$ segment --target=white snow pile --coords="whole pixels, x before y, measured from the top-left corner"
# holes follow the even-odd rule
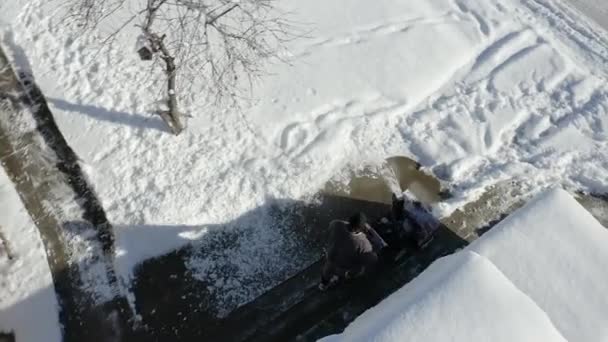
[[[58,315],[58,305],[49,268],[46,259],[46,255],[37,229],[24,207],[10,180],[0,166],[0,233],[5,240],[0,246],[0,332],[14,332],[17,341],[40,342],[62,341]]]
[[[225,284],[231,284],[229,296],[242,304],[266,286],[247,279],[272,279],[277,284],[286,273],[288,246],[260,258],[254,246],[272,245],[273,226],[263,225],[245,229],[236,226],[248,212],[266,212],[259,209],[276,200],[304,200],[317,191],[340,170],[395,155],[407,155],[452,185],[454,197],[435,209],[443,215],[478,197],[489,185],[515,178],[537,190],[558,182],[566,187],[602,193],[608,191],[608,40],[605,33],[584,18],[565,12],[556,2],[504,0],[333,0],[281,1],[284,10],[294,13],[293,21],[306,23],[311,38],[290,42],[290,64],[272,64],[268,76],[255,85],[251,103],[245,103],[242,111],[212,107],[203,94],[188,92],[187,77],[177,76],[181,110],[188,114],[186,131],[177,138],[169,134],[155,111],[163,85],[133,50],[137,35],[119,35],[111,45],[103,47],[96,32],[88,33],[62,25],[60,9],[46,0],[19,0],[0,5],[0,33],[16,64],[31,70],[49,101],[62,132],[78,154],[117,232],[118,249],[126,259],[123,277],[130,281],[132,265],[196,240],[205,240],[211,225],[235,232],[254,230],[257,234],[237,234],[237,244],[197,269],[231,268],[230,274],[216,274],[215,291],[226,290]],[[130,248],[158,232],[166,237],[145,248]],[[128,13],[118,14],[130,17],[137,2],[129,2]],[[276,239],[289,240],[297,237],[282,235]],[[250,288],[239,294],[231,290],[246,287]],[[100,32],[114,31],[109,27],[99,27]]]
[[[545,313],[536,306],[534,302],[518,289],[489,261],[473,252],[467,251],[437,261],[410,284],[392,295],[379,305],[365,312],[341,334],[322,339],[322,341],[482,341],[566,341],[553,326]]]
[[[608,272],[608,230],[604,227],[572,197],[563,190],[553,189],[538,197],[525,207],[519,210],[467,248],[489,259],[516,286],[525,293],[544,310],[561,333],[568,341],[608,341]]]
[[[414,280],[356,319],[342,334],[325,337],[322,341],[569,341],[575,342],[608,341],[608,273],[608,230],[600,224],[574,199],[565,191],[555,188],[545,192],[514,213],[464,250],[438,260]]]

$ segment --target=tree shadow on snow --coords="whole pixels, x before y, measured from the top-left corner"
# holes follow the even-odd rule
[[[91,105],[70,103],[62,99],[54,98],[48,98],[48,101],[54,105],[58,109],[71,112],[77,112],[91,117],[97,120],[110,122],[120,125],[125,125],[140,129],[151,129],[163,132],[164,133],[170,133],[166,126],[158,116],[151,116],[147,117],[137,114],[115,111],[104,108]]]
[[[106,121],[121,125],[126,125],[142,129],[151,129],[167,133],[171,133],[158,115],[146,117],[138,114],[115,111],[104,108],[90,105],[70,103],[62,99],[52,98],[47,98],[47,101],[52,103],[53,105],[62,110],[81,113],[89,116],[97,120]],[[33,72],[32,67],[25,51],[16,41],[13,33],[9,31],[5,36],[5,42],[9,47],[9,52],[17,72],[23,80],[27,80],[33,83]]]
[[[138,319],[137,328],[129,337],[129,341],[170,341],[213,340],[230,341],[257,334],[269,322],[279,320],[281,324],[270,330],[293,331],[308,326],[321,319],[320,313],[327,313],[350,301],[351,292],[310,297],[310,285],[318,283],[321,248],[325,243],[328,223],[334,219],[346,218],[356,211],[364,212],[373,222],[388,214],[390,206],[386,204],[332,195],[322,194],[313,203],[284,199],[272,199],[229,222],[218,224],[194,225],[178,225],[114,226],[116,233],[118,251],[117,264],[125,263],[128,258],[144,259],[134,268],[131,289]],[[417,256],[400,268],[403,274],[394,279],[390,276],[366,289],[354,303],[357,312],[372,305],[388,294],[386,290],[402,284],[400,280],[412,278],[427,264],[465,242],[445,232],[437,237],[438,243],[427,251],[428,256]],[[98,324],[112,324],[107,318],[113,303],[106,303],[83,316],[69,317],[67,321],[74,321],[64,333],[65,341],[78,341],[94,335],[98,341],[110,341],[115,337],[98,335],[113,330]],[[86,289],[80,294],[81,284],[71,284],[61,278],[76,279],[71,273],[87,269],[87,265],[76,265],[53,276],[55,284],[67,284],[70,288],[55,288],[55,293],[64,292],[76,294],[72,299],[75,306],[81,301],[92,301]],[[53,289],[51,283],[48,288],[42,289],[9,308],[13,313],[30,310]],[[154,248],[162,243],[175,243],[179,247],[162,255],[146,259],[160,252]],[[79,222],[66,222],[64,228],[78,233]],[[218,317],[218,312],[223,310],[226,317]],[[237,310],[231,311],[246,302],[250,302]],[[348,319],[338,325],[348,324]],[[95,307],[88,304],[83,307]]]
[[[228,341],[245,339],[263,326],[288,311],[293,311],[292,319],[299,320],[296,324],[289,320],[276,329],[294,331],[321,319],[315,313],[324,313],[347,299],[344,295],[335,300],[326,296],[315,299],[308,298],[309,287],[318,283],[320,261],[329,223],[332,219],[345,219],[356,212],[364,212],[372,223],[389,214],[391,208],[387,204],[321,193],[312,203],[283,199],[271,199],[261,206],[246,212],[231,222],[207,225],[151,225],[135,227],[115,226],[116,231],[131,230],[128,234],[118,233],[119,245],[125,247],[128,258],[129,249],[143,257],[154,252],[154,245],[161,241],[186,244],[163,255],[144,260],[134,267],[132,286],[137,312],[148,329],[146,333],[151,340],[199,340],[203,339]],[[425,256],[414,257],[398,278],[402,280],[413,276],[438,256],[449,252],[467,243],[446,229],[438,235],[436,245],[427,249]],[[387,294],[385,290],[401,283],[392,278],[378,284],[377,289],[358,304],[368,307]],[[136,249],[144,246],[150,250]]]
[[[91,341],[110,342],[123,340],[145,340],[144,335],[136,335],[136,331],[124,329],[121,315],[114,310],[116,302],[125,300],[117,296],[108,300],[102,300],[94,295],[95,289],[87,286],[83,283],[74,281],[86,267],[82,264],[87,261],[79,261],[54,273],[52,281],[19,298],[19,300],[0,310],[0,320],[4,329],[0,329],[0,342],[7,341],[54,341],[59,340],[68,342]],[[66,310],[66,306],[80,306],[80,310],[74,311]],[[27,255],[17,255],[16,259],[23,257]]]
[[[153,253],[153,246],[160,241],[187,244],[182,247],[158,257],[145,260],[134,268],[132,288],[138,313],[148,328],[150,336],[158,340],[189,340],[213,336],[220,323],[221,318],[240,305],[257,297],[320,259],[327,232],[328,223],[334,219],[346,219],[355,212],[362,210],[372,221],[386,215],[390,208],[386,204],[330,195],[321,195],[312,203],[281,199],[273,199],[228,223],[207,225],[151,225],[135,227],[115,226],[120,245],[125,247],[127,254],[137,248],[140,257]],[[278,298],[275,304],[279,305],[284,298]],[[126,236],[120,230],[131,230]]]

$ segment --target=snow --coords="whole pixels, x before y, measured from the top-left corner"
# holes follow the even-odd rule
[[[565,338],[570,341],[608,341],[608,328],[605,323],[608,319],[608,299],[605,294],[608,289],[606,271],[608,267],[608,251],[605,247],[608,243],[608,230],[604,227],[572,197],[563,190],[557,188],[548,191],[539,196],[468,247],[469,250],[474,251],[486,257],[522,291],[528,295],[539,307],[545,311]]]
[[[602,0],[568,0],[571,4],[590,18],[594,20],[605,29],[608,30],[608,7],[605,6],[605,2]]]
[[[21,202],[10,180],[2,168],[0,169],[0,233],[4,235],[9,247],[12,260],[8,258],[7,251],[0,244],[0,332],[14,332],[17,341],[35,342],[62,341],[58,315],[58,305],[49,268],[47,263],[44,248],[36,227]]]
[[[341,334],[327,337],[322,341],[502,341],[607,341],[608,300],[605,295],[608,290],[608,252],[605,247],[608,242],[608,230],[596,221],[578,202],[562,189],[554,188],[542,193],[462,251],[438,260],[411,282],[359,317]]]
[[[378,342],[403,341],[566,341],[555,328],[545,313],[536,306],[534,302],[518,289],[487,259],[473,252],[466,251],[441,259],[433,264],[412,282],[387,298],[380,304],[361,315],[340,335],[329,336],[320,340],[325,342],[350,341],[373,341]]]
[[[116,231],[122,276],[129,281],[134,264],[189,243],[209,238],[209,232],[221,229],[236,236],[236,247],[189,262],[200,278],[219,277],[214,291],[226,291],[227,308],[246,301],[270,285],[248,280],[274,278],[276,283],[295,269],[286,261],[294,242],[272,243],[297,239],[268,226],[266,219],[251,219],[256,225],[242,224],[251,212],[267,215],[263,208],[279,200],[306,200],[341,170],[395,155],[408,155],[452,185],[454,197],[433,209],[443,216],[480,196],[487,187],[512,178],[539,191],[557,182],[572,189],[602,193],[608,191],[608,85],[606,77],[608,45],[605,32],[545,1],[449,0],[409,1],[388,0],[282,1],[281,6],[311,31],[309,37],[291,42],[289,64],[269,65],[268,76],[257,82],[242,111],[214,107],[202,93],[182,91],[193,88],[187,77],[177,78],[181,112],[190,114],[184,134],[174,138],[155,113],[163,92],[162,71],[150,74],[150,64],[141,62],[133,49],[138,36],[121,35],[109,46],[101,47],[98,35],[60,24],[61,11],[43,0],[22,0],[1,5],[0,29],[18,67],[30,69],[48,99],[60,127],[91,180]],[[208,272],[209,266],[234,269],[231,275]],[[252,246],[274,247],[261,258]]]

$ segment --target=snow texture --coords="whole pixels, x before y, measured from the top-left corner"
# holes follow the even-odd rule
[[[415,280],[386,299],[379,305],[365,312],[340,335],[329,336],[321,340],[325,342],[350,341],[370,341],[379,342],[404,341],[566,341],[553,326],[545,313],[536,306],[534,302],[512,284],[491,262],[471,251],[466,251],[441,259],[433,264]]]
[[[606,272],[608,268],[608,230],[604,227],[572,197],[562,189],[552,189],[539,196],[467,248],[486,257],[522,291],[528,295],[548,316],[565,338],[570,341],[608,341],[608,295],[608,276]]]
[[[553,188],[541,194],[507,218],[464,250],[436,261],[417,278],[356,319],[342,334],[326,337],[323,341],[576,341],[608,341],[608,304],[605,294],[608,289],[608,252],[605,247],[608,242],[608,230],[597,222],[583,207],[564,190]]]
[[[17,341],[36,342],[47,342],[62,341],[58,315],[58,305],[49,268],[46,259],[44,248],[37,229],[24,207],[4,169],[0,168],[0,233],[4,237],[6,245],[0,245],[0,332],[14,332]]]
[[[568,0],[571,4],[583,13],[594,20],[605,29],[608,30],[608,7],[603,0]]]
[[[162,71],[151,72],[150,64],[140,62],[133,48],[138,34],[121,35],[110,45],[101,47],[98,35],[60,24],[61,10],[42,0],[19,0],[3,6],[0,21],[4,45],[10,47],[16,64],[32,71],[50,103],[60,128],[79,157],[117,231],[124,280],[130,280],[132,266],[150,257],[170,251],[193,240],[180,237],[193,226],[197,240],[206,240],[209,226],[223,227],[238,240],[235,247],[215,255],[215,259],[195,257],[190,264],[197,270],[231,268],[234,272],[218,275],[214,291],[234,303],[243,303],[269,285],[247,279],[274,279],[275,283],[293,270],[284,257],[293,243],[280,244],[262,259],[251,246],[272,246],[272,235],[283,241],[297,238],[271,229],[261,219],[252,221],[263,225],[243,228],[236,224],[273,201],[306,199],[341,170],[395,155],[407,155],[452,185],[454,197],[433,209],[442,216],[479,197],[487,187],[512,178],[539,190],[556,183],[582,191],[608,192],[608,46],[606,33],[586,19],[545,0],[444,0],[410,1],[389,0],[281,1],[284,10],[295,13],[294,21],[307,23],[311,38],[295,40],[289,47],[289,64],[272,64],[267,77],[255,84],[251,102],[241,111],[213,107],[201,93],[184,91],[192,87],[179,77],[176,93],[180,98],[181,111],[189,114],[186,131],[178,137],[171,136],[156,112],[163,90]],[[145,248],[129,249],[143,239],[154,244]],[[202,270],[201,279],[210,276]],[[129,2],[129,11],[137,2]]]

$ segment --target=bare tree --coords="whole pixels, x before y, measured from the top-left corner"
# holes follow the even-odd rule
[[[287,41],[296,37],[296,27],[286,19],[287,14],[276,9],[275,0],[68,0],[68,19],[76,20],[80,27],[87,29],[96,27],[105,20],[123,16],[127,5],[133,14],[121,19],[115,29],[103,41],[108,43],[129,26],[137,26],[140,30],[138,52],[142,60],[152,60],[163,69],[166,80],[166,107],[157,112],[177,136],[183,129],[182,117],[178,107],[178,77],[184,77],[186,82],[201,84],[201,91],[218,103],[234,105],[252,85],[254,79],[264,74],[264,63],[274,60],[282,60],[281,51]]]

